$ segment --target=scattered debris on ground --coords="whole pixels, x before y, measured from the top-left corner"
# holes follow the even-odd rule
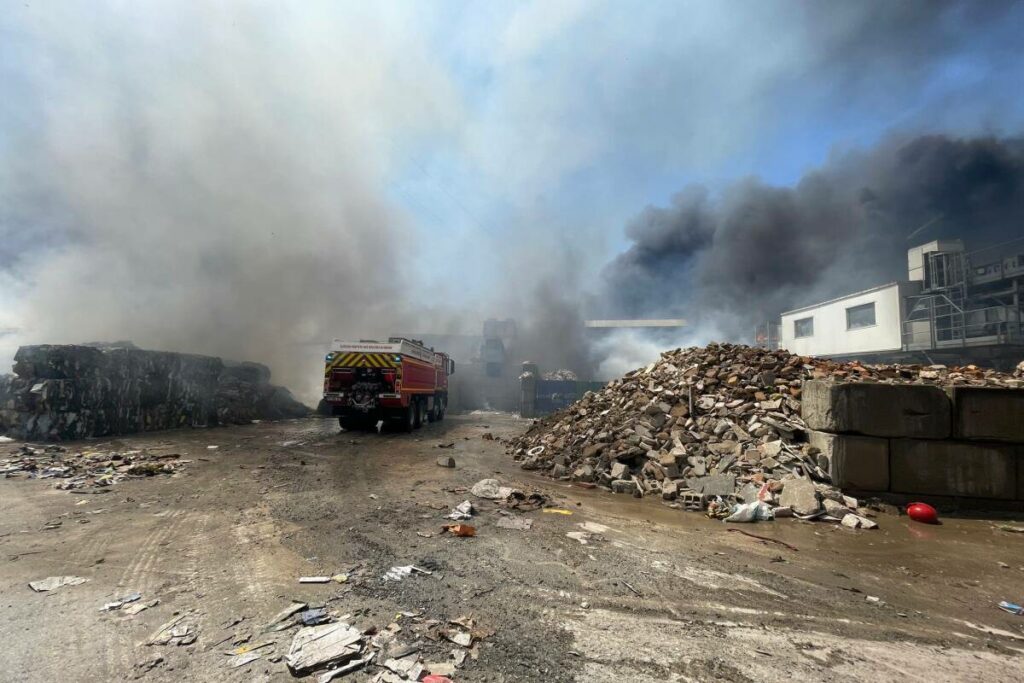
[[[99,611],[114,611],[119,610],[126,605],[140,600],[142,596],[141,593],[134,593],[107,603],[102,606]]]
[[[160,603],[160,599],[155,599],[145,602],[136,602],[125,607],[120,611],[124,614],[132,616],[157,605]]]
[[[42,592],[54,591],[64,586],[70,586],[79,585],[89,580],[87,578],[76,576],[50,576],[45,579],[29,582],[29,586],[33,591]]]
[[[525,517],[501,516],[496,522],[496,527],[524,531],[528,531],[532,528],[533,520]]]
[[[462,524],[452,524],[448,525],[445,525],[442,529],[455,536],[460,537],[472,537],[476,535],[476,528],[470,525]]]
[[[263,632],[268,632],[284,630],[294,625],[293,616],[307,609],[308,604],[303,602],[294,602],[282,610],[276,615],[263,627]]]
[[[432,571],[411,565],[404,566],[395,566],[390,568],[383,576],[383,580],[400,581],[414,573],[427,575],[431,575]]]
[[[286,664],[293,674],[300,675],[308,672],[318,667],[350,658],[361,652],[363,636],[360,631],[343,622],[336,622],[302,629],[294,636],[285,660]]]
[[[455,507],[447,517],[449,519],[460,521],[471,519],[474,513],[474,507],[470,501],[467,500]]]
[[[1013,603],[1006,601],[1001,601],[997,606],[1004,611],[1017,615],[1024,615],[1024,606]]]
[[[541,509],[549,503],[548,498],[543,494],[535,491],[527,494],[520,490],[509,486],[504,486],[496,479],[489,478],[478,481],[470,489],[470,493],[478,498],[494,501],[504,508],[525,511]]]
[[[146,642],[146,645],[168,645],[185,646],[193,644],[198,638],[198,629],[192,622],[188,621],[189,615],[181,613],[159,627]]]
[[[183,459],[180,453],[165,453],[158,449],[113,451],[101,450],[74,450],[58,445],[37,446],[25,444],[12,451],[9,456],[0,460],[0,473],[6,478],[56,479],[55,488],[65,490],[81,492],[103,490],[125,479],[150,477],[157,475],[173,475],[192,460]]]
[[[283,659],[291,674],[302,677],[309,676],[318,683],[326,683],[361,669],[367,669],[375,681],[387,682],[435,680],[445,680],[464,664],[468,656],[477,657],[476,643],[492,635],[493,631],[482,627],[470,616],[446,620],[426,619],[422,612],[401,612],[384,628],[370,627],[362,631],[350,623],[351,615],[338,615],[324,607],[310,608],[306,603],[293,602],[275,615],[262,629],[264,633],[280,631],[283,624],[299,627],[291,639]],[[248,635],[234,641],[241,646],[224,651],[230,668],[239,668],[265,656],[271,661],[278,661],[281,657],[273,655],[273,649],[283,643],[268,640],[250,645]],[[163,639],[183,622],[184,616],[180,615],[163,626],[151,640]],[[428,570],[413,566],[393,567],[388,573],[406,576],[414,572],[430,574]],[[423,661],[424,650],[432,650],[437,661]],[[446,652],[450,653],[451,661],[440,661]]]
[[[1023,378],[973,366],[868,365],[797,356],[786,352],[725,343],[663,352],[659,360],[609,383],[603,390],[586,393],[578,403],[536,422],[526,434],[510,442],[509,449],[524,469],[542,471],[555,478],[599,486],[613,492],[637,496],[660,496],[668,505],[685,510],[707,511],[710,516],[736,522],[787,516],[827,520],[853,528],[874,528],[873,510],[831,486],[826,458],[806,441],[807,428],[801,417],[801,388],[803,380],[826,378],[837,381],[1016,387],[1024,386]],[[492,498],[503,495],[490,480],[475,485],[473,495]]]

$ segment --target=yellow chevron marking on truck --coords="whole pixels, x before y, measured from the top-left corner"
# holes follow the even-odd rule
[[[363,367],[382,368],[395,368],[400,365],[400,361],[395,361],[392,354],[380,353],[363,353],[354,352],[340,354],[326,364],[325,374],[329,374],[333,370],[339,368],[359,368]]]

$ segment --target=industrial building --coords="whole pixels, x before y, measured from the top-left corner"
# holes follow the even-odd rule
[[[998,367],[1011,367],[1024,358],[1024,238],[969,254],[960,240],[938,240],[908,249],[908,278],[782,313],[778,344],[794,353],[880,362],[978,363]]]

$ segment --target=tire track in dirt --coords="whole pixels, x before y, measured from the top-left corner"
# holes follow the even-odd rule
[[[119,586],[145,593],[154,589],[157,577],[166,576],[167,572],[155,569],[155,565],[160,561],[165,543],[175,536],[183,525],[191,521],[195,514],[178,509],[159,520],[171,520],[165,523],[156,522],[155,528],[148,532],[142,542],[139,550],[131,561],[125,568],[119,580]]]
[[[154,569],[162,554],[166,542],[175,536],[180,528],[189,521],[193,514],[182,510],[175,510],[163,517],[154,517],[150,523],[152,527],[144,536],[135,555],[123,568],[117,583],[119,595],[137,591],[143,595],[142,600],[147,601],[158,598],[164,601],[157,593],[160,586],[167,576],[166,572]],[[102,631],[103,640],[102,647],[106,669],[105,674],[112,680],[117,677],[127,677],[137,659],[142,659],[127,623],[135,617],[115,613]]]
[[[250,521],[235,525],[230,529],[236,561],[232,565],[232,583],[235,589],[244,591],[247,602],[257,605],[266,605],[275,599],[276,587],[280,581],[280,576],[269,559],[273,553],[273,549],[260,549],[262,545],[267,542],[278,545],[280,532],[279,525],[271,518],[265,505],[245,511],[244,515],[251,518]]]

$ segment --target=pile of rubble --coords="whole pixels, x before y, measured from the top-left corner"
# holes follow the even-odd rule
[[[191,461],[183,458],[177,453],[159,453],[149,449],[116,452],[89,450],[81,451],[70,451],[65,447],[54,445],[40,446],[22,445],[0,460],[0,474],[5,478],[19,478],[56,479],[55,489],[91,492],[107,488],[126,478],[139,478],[157,475],[172,475]]]
[[[0,377],[0,429],[23,440],[64,440],[193,426],[244,423],[257,419],[279,419],[304,416],[310,412],[285,389],[270,384],[270,369],[257,363],[231,363],[215,357],[142,350],[129,345],[94,346],[80,345],[21,346],[15,355],[14,376]]]
[[[743,508],[742,516],[761,519],[792,514],[827,518],[853,526],[871,526],[858,502],[831,486],[827,459],[806,441],[806,427],[801,417],[801,386],[805,379],[828,379],[838,382],[865,382],[1024,387],[1024,364],[1012,375],[971,366],[868,365],[797,356],[785,351],[726,344],[665,351],[659,360],[609,383],[603,390],[587,393],[576,403],[535,423],[525,435],[511,442],[510,450],[524,469],[544,471],[552,476],[635,496],[658,495],[675,507],[705,511],[724,518]]]

